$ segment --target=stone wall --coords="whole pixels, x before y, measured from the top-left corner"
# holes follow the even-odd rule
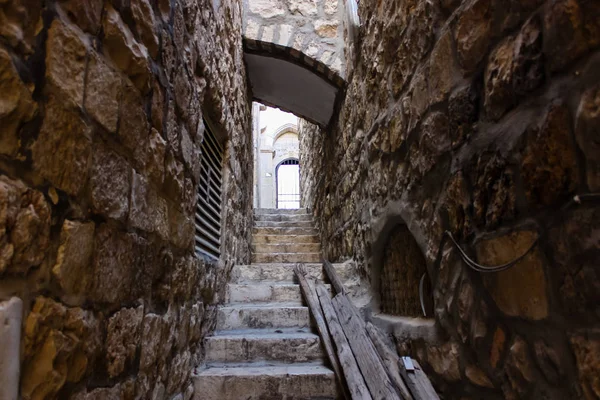
[[[14,372],[18,366],[0,363],[0,391],[10,397],[18,389],[22,399],[190,399],[193,389],[188,380],[193,367],[202,361],[202,338],[215,327],[216,303],[222,295],[232,264],[249,261],[252,179],[241,168],[252,163],[250,109],[243,64],[241,3],[235,1],[103,0],[68,0],[46,1],[7,0],[0,3],[0,261],[0,354],[9,354],[10,347],[21,342],[20,384]],[[199,172],[199,148],[204,134],[203,113],[220,135],[227,137],[224,171],[224,220],[223,259],[217,264],[208,264],[194,257],[194,212]]]
[[[277,44],[284,47],[292,48],[314,60],[321,62],[344,78],[344,42],[339,3],[342,0],[244,0],[244,38]]]
[[[445,398],[468,399],[563,399],[600,398],[599,264],[600,211],[597,198],[589,193],[599,192],[600,54],[600,2],[587,0],[536,0],[532,1],[460,0],[436,1],[397,0],[391,1],[360,1],[359,14],[362,22],[353,72],[334,130],[325,133],[303,123],[301,134],[303,194],[308,207],[313,208],[321,232],[324,255],[333,261],[354,257],[365,279],[373,279],[390,219],[407,225],[425,256],[434,291],[436,341],[427,338],[397,339],[399,350],[411,353],[421,362]],[[469,269],[443,232],[449,230],[469,255],[482,265],[500,265],[523,255],[537,238],[533,249],[510,270],[486,274]]]

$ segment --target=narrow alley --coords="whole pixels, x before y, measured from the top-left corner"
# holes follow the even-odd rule
[[[0,0],[0,400],[295,400],[420,398],[450,400],[600,400],[600,0]],[[342,315],[338,330],[332,309]],[[369,391],[355,390],[360,381]]]

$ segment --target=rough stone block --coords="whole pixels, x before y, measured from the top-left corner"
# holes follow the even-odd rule
[[[126,220],[129,210],[129,195],[131,188],[131,168],[126,160],[111,150],[98,145],[95,149],[93,156],[93,163],[90,181],[91,191],[91,200],[92,210],[97,213],[113,219],[122,220]]]
[[[145,94],[150,89],[149,80],[151,73],[147,58],[147,51],[145,47],[137,43],[134,38],[132,33],[127,26],[122,20],[119,13],[109,5],[107,5],[103,23],[104,33],[104,37],[103,48],[106,55],[112,59],[116,66],[129,76],[134,83],[138,90]]]
[[[478,0],[471,3],[464,9],[457,22],[455,34],[459,61],[467,73],[474,71],[485,55],[490,45],[492,30],[492,13],[490,0]]]
[[[136,26],[137,34],[148,49],[151,57],[156,58],[158,54],[159,46],[158,37],[156,33],[156,24],[153,10],[149,0],[131,0],[131,10]]]
[[[52,269],[53,276],[67,295],[83,295],[89,288],[89,284],[91,276],[91,272],[90,268],[93,251],[95,226],[93,222],[83,223],[75,221],[65,220],[62,227],[60,235],[60,243],[55,263]]]
[[[170,206],[168,211],[169,223],[169,240],[176,246],[183,249],[191,249],[193,244],[195,228],[194,221],[186,216],[175,207]]]
[[[492,53],[485,73],[485,102],[484,106],[488,117],[493,120],[499,119],[506,111],[512,107],[515,101],[515,94],[513,88],[513,74],[515,38],[508,38],[501,43]]]
[[[516,205],[515,182],[512,171],[507,166],[506,161],[496,154],[490,155],[485,153],[478,156],[470,170],[471,181],[474,182],[473,201],[473,218],[476,225],[491,228],[497,226],[502,222],[514,218]]]
[[[19,393],[20,363],[20,346],[21,332],[22,310],[23,307],[21,299],[14,297],[8,300],[0,302],[0,399],[5,400],[17,400]]]
[[[304,16],[313,16],[317,15],[318,11],[317,6],[317,0],[286,0],[289,10],[294,14],[298,14]]]
[[[0,275],[5,272],[13,274],[27,274],[31,267],[39,265],[46,255],[49,244],[51,210],[42,193],[29,189],[19,181],[12,180],[5,176],[0,176]]]
[[[546,318],[548,314],[547,286],[544,271],[544,262],[538,249],[534,248],[527,256],[510,269],[501,272],[484,275],[484,284],[500,310],[509,316],[518,317],[534,320],[538,320]],[[536,238],[536,233],[529,231],[520,231],[493,239],[485,240],[476,245],[478,262],[485,265],[500,265],[511,261],[524,254]]]
[[[115,304],[129,299],[134,274],[139,265],[140,258],[139,249],[135,235],[122,232],[109,225],[105,224],[98,226],[96,232],[93,265],[94,272],[92,289],[89,293],[90,298],[99,302]]]
[[[87,180],[91,158],[91,130],[89,126],[76,110],[65,107],[64,102],[52,97],[45,106],[45,114],[41,129],[37,140],[32,147],[32,154],[34,169],[56,187],[71,195],[77,195]]]
[[[146,372],[150,372],[156,368],[156,363],[160,358],[160,346],[164,331],[163,320],[161,316],[154,314],[146,314],[143,319],[141,330],[141,341],[140,364],[140,370]]]
[[[337,37],[338,23],[334,21],[320,20],[316,20],[314,24],[317,35],[323,38],[333,38]]]
[[[530,356],[529,346],[527,344],[521,337],[517,337],[509,350],[505,367],[512,390],[513,390],[523,396],[534,379],[534,370],[533,363]]]
[[[0,10],[0,35],[7,44],[18,51],[28,55],[33,53],[39,26],[42,24],[41,17],[42,11],[44,4],[37,1],[19,0],[3,1],[3,6]]]
[[[81,29],[88,33],[95,34],[97,33],[100,27],[100,20],[103,7],[103,0],[60,0],[61,6]]]
[[[84,81],[86,66],[87,44],[83,36],[76,28],[65,23],[56,18],[52,23],[48,32],[48,38],[46,42],[46,74],[47,82],[55,90],[66,95],[69,101],[74,102],[77,106],[81,106],[83,102],[84,92]]]
[[[324,3],[324,10],[327,15],[334,15],[338,13],[338,0],[325,0]]]
[[[564,199],[578,187],[579,180],[575,150],[572,141],[571,115],[567,107],[562,105],[552,105],[545,115],[542,126],[538,129],[532,128],[527,134],[526,147],[523,153],[521,171],[528,200],[532,208],[536,208],[553,205]]]
[[[37,111],[37,104],[32,101],[31,94],[28,88],[21,80],[8,52],[0,47],[0,92],[3,93],[0,103],[0,153],[9,156],[15,156],[20,146],[20,141],[17,133],[21,124],[32,119]]]
[[[154,183],[160,187],[164,183],[165,167],[165,163],[166,143],[156,129],[152,128],[150,135],[149,146],[149,152],[148,169],[149,177]]]
[[[176,159],[170,151],[166,155],[165,174],[165,179],[164,183],[166,192],[169,196],[171,200],[179,204],[183,204],[184,200],[184,165]]]
[[[112,133],[116,132],[119,113],[119,100],[121,93],[121,79],[118,73],[112,70],[100,56],[96,53],[92,51],[88,67],[85,102],[85,107],[88,113],[107,130]]]
[[[270,18],[284,15],[286,11],[285,10],[285,6],[283,5],[281,0],[256,0],[249,3],[249,11],[263,18]]]
[[[472,85],[468,85],[455,90],[450,96],[448,106],[450,130],[450,134],[453,148],[456,148],[463,144],[466,139],[470,136],[474,129],[473,125],[477,120],[479,99],[477,90]]]
[[[448,381],[457,381],[460,379],[459,352],[459,347],[457,343],[453,342],[448,342],[441,346],[427,346],[427,360],[437,374],[441,376]]]
[[[600,398],[600,339],[597,332],[590,332],[590,334],[581,333],[572,335],[570,338],[571,345],[576,357],[578,372],[580,384],[587,399]]]
[[[551,71],[556,71],[564,68],[587,51],[589,45],[585,37],[583,17],[579,2],[576,0],[560,0],[550,2],[545,9],[543,17],[544,21],[544,53],[548,60],[548,64]]]
[[[600,277],[596,262],[600,257],[600,243],[596,240],[582,240],[582,238],[594,238],[600,236],[600,210],[593,205],[588,206],[579,206],[573,209],[562,219],[560,224],[556,224],[549,232],[550,247],[554,264],[558,267],[557,276],[557,282],[560,293],[560,300],[565,310],[565,315],[574,316],[579,316],[590,319],[590,310],[596,310],[596,316],[600,305]]]
[[[66,383],[76,383],[81,380],[93,365],[101,348],[100,338],[101,334],[99,322],[92,313],[78,308],[68,308],[48,298],[38,297],[25,323],[23,353],[24,360],[21,381],[21,396],[27,400],[53,398]]]
[[[163,122],[165,111],[164,92],[162,86],[156,78],[153,82],[153,88],[151,106],[151,115],[152,127],[156,129],[159,133],[163,131]]]
[[[110,377],[114,377],[120,375],[124,370],[126,365],[134,359],[137,349],[140,344],[141,326],[143,317],[144,307],[139,305],[139,307],[122,309],[112,316],[108,321],[106,348],[106,356],[108,372]]]
[[[597,139],[600,138],[600,84],[586,90],[582,97],[578,108],[576,120],[576,139],[580,149],[584,155],[586,162],[587,185],[592,192],[596,192],[600,191],[600,141]]]
[[[450,92],[455,82],[460,76],[459,67],[454,54],[453,36],[450,30],[446,30],[436,44],[432,51],[429,63],[429,90],[432,103],[443,101]]]
[[[133,86],[125,85],[123,88],[123,94],[121,102],[120,117],[120,121],[118,135],[124,146],[132,155],[135,162],[135,166],[140,170],[145,170],[147,165],[150,128],[148,118],[144,110],[144,106],[143,101],[139,93]]]

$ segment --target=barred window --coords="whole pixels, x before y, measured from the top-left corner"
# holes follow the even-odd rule
[[[210,128],[208,124],[204,121],[205,129],[204,137],[201,146],[201,152],[200,157],[201,169],[198,189],[195,222],[196,231],[195,236],[195,248],[198,256],[212,260],[218,260],[220,256],[221,226],[222,171],[223,153],[223,149],[221,144]]]

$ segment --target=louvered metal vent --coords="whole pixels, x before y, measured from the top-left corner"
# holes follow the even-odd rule
[[[203,141],[201,147],[201,170],[198,191],[195,219],[196,232],[195,237],[196,253],[201,257],[207,258],[211,260],[218,260],[220,256],[221,222],[222,171],[223,150],[221,145],[206,123],[205,124],[205,132]]]

